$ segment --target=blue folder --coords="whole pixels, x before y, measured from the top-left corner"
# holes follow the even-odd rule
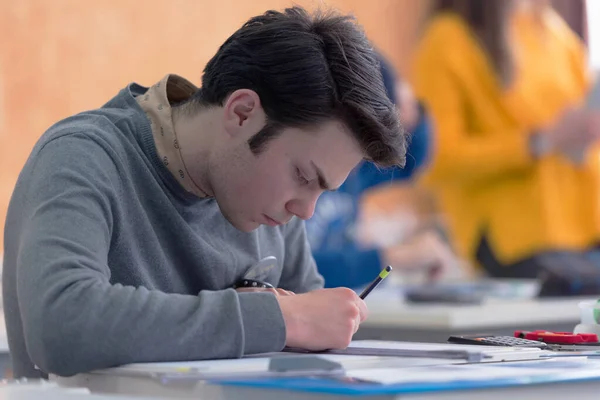
[[[280,390],[326,394],[364,396],[371,395],[390,395],[409,394],[433,392],[471,390],[558,383],[596,381],[600,382],[600,361],[596,365],[584,367],[575,363],[562,365],[565,369],[558,373],[554,370],[546,375],[528,375],[524,364],[518,365],[524,369],[522,376],[518,377],[469,380],[466,376],[464,380],[429,382],[408,382],[386,385],[375,383],[368,383],[343,377],[319,377],[258,379],[214,381],[210,383],[226,386],[235,386],[248,388]],[[517,366],[512,363],[502,363],[507,366]],[[533,363],[529,368],[537,368]]]

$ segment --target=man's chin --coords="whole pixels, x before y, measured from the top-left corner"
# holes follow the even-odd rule
[[[245,233],[249,233],[257,229],[261,224],[258,223],[253,221],[236,221],[231,219],[226,216],[225,215],[226,220],[235,228],[240,231]]]
[[[245,233],[249,233],[259,228],[261,224],[259,224],[254,222],[251,222],[247,223],[242,226],[236,226],[234,225],[237,229]]]

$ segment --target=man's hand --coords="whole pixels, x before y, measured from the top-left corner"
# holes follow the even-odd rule
[[[348,346],[361,323],[367,318],[368,312],[366,305],[355,292],[347,288],[336,288],[332,289],[322,289],[303,294],[292,296],[279,296],[278,299],[286,325],[286,346],[295,347],[310,350],[342,349]]]

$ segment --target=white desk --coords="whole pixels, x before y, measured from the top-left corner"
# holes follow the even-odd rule
[[[57,392],[58,391],[40,393],[35,391],[8,391],[6,392],[0,391],[0,400],[41,400],[39,399],[47,400],[137,400],[152,399],[149,397],[142,398],[138,397],[110,396],[86,394],[67,393]],[[155,400],[160,398],[151,398]]]
[[[269,357],[254,357],[240,360],[221,360],[180,363],[139,364],[82,374],[67,378],[56,377],[51,375],[50,379],[65,387],[86,387],[93,393],[108,394],[154,396],[177,398],[230,399],[230,389],[233,397],[244,396],[233,388],[224,388],[206,383],[201,379],[212,380],[217,379],[215,375],[227,374],[230,378],[232,373],[238,377],[256,372],[263,377],[268,369]],[[537,349],[522,349],[485,346],[474,346],[439,344],[364,342],[357,341],[352,344],[357,347],[441,350],[458,350],[482,352],[490,356],[488,363],[512,360],[535,360],[548,352]],[[367,368],[378,368],[391,367],[400,368],[427,367],[439,365],[452,365],[466,361],[458,360],[422,358],[388,357],[342,355],[319,355],[333,361],[341,363],[345,371]],[[183,369],[192,374],[197,370],[205,374],[212,374],[212,378],[187,377],[176,374]],[[295,356],[288,353],[284,354],[278,353],[278,357]],[[263,399],[260,394],[256,399]]]
[[[135,400],[130,397],[114,396],[94,395],[86,389],[82,388],[74,389],[64,388],[52,383],[41,382],[39,383],[27,383],[23,384],[19,383],[0,384],[0,400],[37,400],[41,399],[48,400]],[[143,400],[143,398],[138,398],[138,400]]]
[[[326,399],[335,400],[345,398],[340,395],[322,392],[318,388],[314,391],[300,390],[289,384],[284,388],[241,386],[235,386],[180,379],[165,379],[152,375],[166,369],[158,364],[142,364],[141,368],[147,368],[148,372],[154,371],[144,377],[140,376],[118,374],[119,369],[102,371],[56,380],[63,386],[87,387],[90,391],[108,395],[135,395],[176,398],[223,400],[279,400],[283,397],[287,400],[314,400],[322,398],[326,394]],[[373,395],[355,395],[358,400],[472,400],[478,399],[498,400],[507,398],[561,400],[576,393],[578,400],[597,400],[600,383],[600,374],[598,366],[593,370],[586,366],[581,371],[593,380],[555,382],[555,378],[544,381],[544,376],[520,372],[512,372],[514,378],[520,380],[515,387],[504,381],[504,387],[486,387],[485,383],[477,388],[462,389],[458,388],[448,389],[415,391],[401,394],[392,393]],[[403,377],[428,374],[437,378],[439,367],[430,366],[396,366],[394,375]],[[440,368],[455,368],[454,375],[470,377],[477,375],[468,372],[469,368],[479,368],[478,364],[466,365],[452,365],[446,364]],[[201,364],[222,365],[229,362],[232,370],[237,370],[236,364],[240,364],[243,360],[219,360],[196,363],[186,363],[186,365],[195,365],[202,370]],[[561,380],[569,379],[567,375],[573,372],[559,365],[553,368]],[[495,384],[502,383],[503,378],[482,378]],[[502,369],[504,364],[486,363],[497,369]],[[521,380],[524,375],[529,377],[533,376],[534,381]],[[358,369],[373,368],[373,366],[359,366]],[[520,361],[519,366],[529,361]],[[539,359],[535,362],[548,362]],[[543,369],[542,373],[546,374],[547,369]],[[102,400],[111,400],[110,396]]]
[[[526,330],[543,329],[555,331],[572,331],[580,319],[579,302],[591,299],[578,297],[570,298],[492,301],[479,305],[412,304],[403,301],[398,291],[391,288],[382,288],[371,293],[366,301],[369,308],[369,316],[355,335],[355,339],[396,340],[406,341],[445,342],[451,334],[487,333],[512,335],[514,330]]]

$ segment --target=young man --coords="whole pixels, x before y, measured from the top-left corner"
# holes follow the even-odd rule
[[[34,377],[50,373],[67,375],[134,362],[240,357],[246,354],[281,350],[285,345],[310,349],[345,348],[367,314],[366,306],[350,289],[320,289],[324,281],[316,271],[302,220],[310,217],[320,193],[337,188],[363,157],[383,166],[403,165],[406,143],[393,105],[387,98],[370,43],[350,18],[333,14],[310,15],[298,7],[254,17],[228,39],[205,68],[200,90],[179,76],[169,75],[149,89],[131,83],[100,109],[85,112],[57,123],[40,139],[19,177],[7,215],[3,287],[8,336],[16,377]],[[243,293],[232,288],[262,257],[276,256],[274,267],[257,273],[278,290]]]

